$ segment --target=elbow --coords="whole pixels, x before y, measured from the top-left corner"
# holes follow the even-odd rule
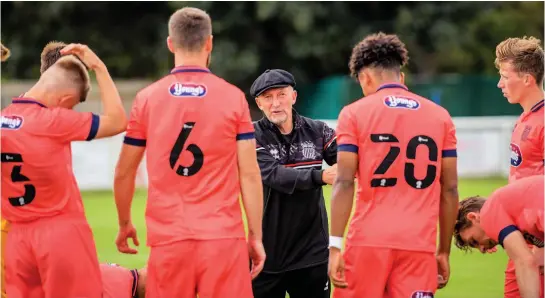
[[[128,124],[128,120],[124,112],[120,117],[117,118],[116,123],[117,124],[114,129],[116,135],[118,134],[126,131]]]
[[[136,176],[136,169],[128,169],[124,168],[116,167],[114,175],[114,184],[116,185],[125,181],[129,179],[134,179]]]
[[[443,184],[441,188],[441,200],[444,202],[450,203],[454,202],[454,203],[458,204],[459,198],[458,187],[457,183],[452,183],[448,184]]]
[[[538,270],[538,265],[533,255],[529,254],[528,255],[522,256],[515,259],[513,261],[515,264],[515,266],[521,269],[536,270]]]

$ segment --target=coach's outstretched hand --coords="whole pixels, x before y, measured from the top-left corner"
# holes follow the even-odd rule
[[[256,240],[248,240],[248,246],[249,254],[251,261],[251,278],[254,280],[263,269],[266,256],[264,248],[262,241]]]
[[[105,64],[103,62],[87,45],[79,44],[69,44],[60,51],[62,55],[69,55],[71,54],[77,56],[89,69],[94,70],[101,68],[105,68]]]
[[[341,252],[338,248],[330,247],[329,258],[328,270],[328,274],[334,286],[338,288],[347,288],[348,284],[345,277],[345,266],[343,257]]]
[[[127,254],[137,254],[139,250],[129,247],[128,238],[132,238],[134,246],[139,246],[139,243],[136,230],[131,222],[124,225],[120,225],[118,235],[116,239],[116,245],[119,252]]]

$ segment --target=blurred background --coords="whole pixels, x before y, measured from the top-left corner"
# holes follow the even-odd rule
[[[12,50],[12,57],[1,65],[1,103],[4,108],[12,99],[29,89],[39,76],[40,53],[47,42],[54,40],[87,44],[103,59],[115,80],[128,112],[137,91],[167,74],[173,66],[173,58],[166,46],[168,17],[178,8],[191,5],[206,10],[213,19],[214,48],[210,70],[246,92],[254,121],[262,117],[248,91],[256,77],[268,68],[284,68],[296,76],[298,95],[296,109],[305,116],[323,120],[334,128],[342,107],[362,97],[361,88],[348,75],[348,63],[352,47],[368,34],[379,31],[398,34],[408,47],[410,58],[409,65],[404,69],[409,89],[445,107],[453,117],[457,129],[460,198],[478,194],[486,196],[498,187],[505,185],[510,163],[510,138],[514,123],[522,111],[518,105],[510,105],[496,86],[499,78],[494,63],[496,44],[509,37],[533,36],[544,40],[544,2],[238,2],[11,2],[1,1],[1,41]],[[112,138],[86,142],[77,142],[72,145],[74,171],[83,195],[88,220],[93,228],[100,260],[104,262],[115,262],[132,268],[144,266],[149,252],[142,244],[140,254],[131,256],[118,254],[113,243],[117,230],[117,219],[111,193],[114,169],[122,142],[122,134]],[[453,248],[451,259],[452,276],[448,287],[438,292],[438,298],[495,298],[503,296],[503,273],[507,259],[503,252],[485,256],[475,253],[469,256]],[[147,194],[143,190],[136,193],[133,209],[134,218],[141,240],[145,239],[144,210]],[[94,85],[87,102],[76,108],[82,111],[101,112],[98,88]],[[145,188],[147,184],[145,160],[138,173],[138,186]],[[326,204],[329,208],[330,187],[324,187]]]
[[[214,46],[211,70],[246,92],[254,121],[262,116],[249,94],[250,86],[256,77],[268,68],[283,68],[294,74],[297,82],[298,98],[296,109],[305,116],[325,120],[335,128],[340,108],[362,97],[361,89],[354,79],[349,77],[348,63],[352,47],[368,34],[380,31],[398,34],[409,50],[409,65],[405,68],[407,84],[411,90],[445,107],[455,119],[459,137],[460,175],[465,177],[486,176],[506,176],[509,165],[509,140],[512,126],[522,109],[517,105],[510,105],[496,86],[499,77],[494,64],[495,46],[507,37],[534,36],[543,40],[544,30],[544,2],[160,2],[7,2],[1,1],[1,39],[12,51],[12,57],[1,66],[2,108],[14,97],[25,92],[39,76],[40,53],[47,42],[54,40],[87,44],[103,59],[116,82],[128,111],[138,90],[167,74],[173,66],[173,56],[166,47],[168,17],[178,8],[192,6],[204,9],[211,15],[213,22]],[[76,108],[83,111],[100,112],[99,90],[95,84],[87,102]],[[111,160],[104,164],[103,183],[83,183],[91,188],[100,186],[109,187],[111,181],[107,180],[116,157],[112,152]],[[116,151],[120,141],[95,141],[96,150]],[[96,177],[95,172],[81,166],[83,172]]]
[[[509,106],[495,86],[498,78],[493,62],[495,46],[506,37],[527,35],[543,38],[544,2],[250,2],[3,2],[1,6],[2,41],[12,49],[13,54],[10,60],[2,66],[2,87],[10,89],[2,92],[3,102],[12,95],[12,84],[35,79],[39,76],[39,55],[47,41],[56,40],[88,44],[105,62],[122,89],[124,98],[129,104],[136,90],[168,73],[173,64],[173,58],[166,47],[167,27],[168,18],[173,11],[189,4],[207,11],[213,19],[214,45],[211,70],[248,93],[250,85],[260,73],[269,68],[284,68],[295,75],[299,92],[298,110],[307,116],[334,120],[343,106],[362,96],[356,82],[348,77],[348,60],[353,46],[367,34],[379,31],[398,34],[408,47],[410,60],[406,69],[408,84],[412,90],[438,102],[447,108],[453,116],[482,116],[515,115],[520,112],[519,106]],[[253,118],[261,117],[252,99]]]

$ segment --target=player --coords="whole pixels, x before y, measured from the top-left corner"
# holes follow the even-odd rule
[[[408,52],[397,36],[379,33],[370,35],[354,47],[349,65],[352,75],[357,78],[366,97],[343,108],[339,117],[337,130],[338,140],[338,173],[333,185],[329,269],[330,278],[335,286],[334,297],[421,297],[434,296],[440,278],[440,287],[445,286],[449,278],[449,257],[452,235],[457,212],[458,195],[457,188],[457,161],[455,129],[451,117],[446,110],[427,99],[410,92],[404,84],[404,75],[400,70],[408,61]],[[352,209],[354,189],[354,176],[358,177],[357,205],[348,233],[344,259],[341,253],[343,233]],[[440,238],[436,257],[436,229],[438,216],[440,224]]]
[[[263,201],[260,171],[256,160],[254,133],[247,102],[242,91],[211,73],[208,68],[212,47],[212,29],[210,15],[199,9],[187,7],[174,12],[169,21],[168,49],[174,54],[176,67],[166,76],[138,93],[133,104],[127,132],[116,169],[114,189],[120,228],[116,243],[119,251],[125,253],[137,253],[127,242],[128,237],[138,246],[136,232],[131,220],[130,208],[134,190],[137,169],[147,147],[146,160],[148,175],[148,196],[146,212],[147,244],[151,249],[148,264],[149,278],[146,297],[195,297],[197,293],[201,297],[252,297],[251,280],[262,270],[265,258],[262,240],[262,223]],[[248,247],[246,243],[239,200],[241,190],[248,226]],[[248,249],[253,263],[250,276],[248,258]]]
[[[66,46],[66,44],[59,42],[49,42],[44,48],[42,52],[41,57],[40,74],[41,74],[57,61],[61,57],[60,50]],[[2,275],[2,293],[2,298],[7,297],[5,292],[4,265],[4,250],[7,237],[7,234],[9,230],[9,224],[6,220],[2,219],[1,227],[2,235],[1,241],[2,243],[2,265],[1,269]],[[2,51],[2,62],[6,61],[10,54],[10,50],[3,45],[1,45]]]
[[[5,270],[4,255],[5,245],[9,228],[9,224],[3,217],[1,220],[1,269],[0,267],[1,273],[1,298],[7,298],[5,287]],[[5,62],[9,58],[11,53],[9,49],[0,43],[0,47],[1,49],[0,54],[0,58],[1,62]]]
[[[103,283],[103,298],[145,298],[145,291],[147,276],[147,268],[138,269],[133,269],[131,270],[112,263],[102,263],[100,265],[101,275]]]
[[[487,199],[480,197],[471,197],[461,201],[455,232],[456,245],[462,249],[477,248],[483,253],[499,244],[503,247],[515,266],[516,276],[520,297],[543,297],[543,276],[539,276],[538,266],[543,266],[544,216],[544,182],[543,177],[538,175],[519,179],[497,190]],[[526,243],[531,244],[537,248],[535,255]]]
[[[511,163],[509,179],[510,183],[518,179],[532,175],[544,175],[544,169],[544,113],[543,104],[544,92],[543,88],[544,66],[544,53],[541,47],[541,41],[533,37],[525,38],[508,38],[497,45],[495,65],[499,70],[500,78],[498,86],[509,103],[521,105],[523,111],[516,123],[512,134],[510,147],[511,151]],[[521,297],[518,289],[514,263],[510,260],[507,265],[505,275],[504,298],[510,298]]]
[[[6,245],[6,277],[6,289],[9,297],[100,297],[102,287],[93,236],[85,218],[80,194],[72,171],[70,142],[112,136],[121,132],[126,128],[126,117],[118,92],[103,62],[86,46],[72,43],[62,50],[63,57],[43,73],[38,82],[23,97],[15,98],[12,103],[2,111],[1,157],[2,165],[2,217],[10,222],[11,226]],[[97,80],[103,95],[104,114],[99,116],[88,113],[81,113],[71,110],[77,103],[85,100],[89,89],[89,77],[86,66],[95,71]]]

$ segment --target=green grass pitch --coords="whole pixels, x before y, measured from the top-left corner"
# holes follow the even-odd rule
[[[146,231],[144,219],[145,201],[146,195],[145,191],[138,191],[133,202],[133,220],[137,230],[140,242],[139,253],[135,255],[125,255],[117,252],[114,241],[118,231],[115,205],[112,192],[82,192],[88,220],[93,230],[100,262],[116,263],[131,268],[139,268],[144,266],[150,251],[145,245],[145,235]],[[496,254],[483,255],[476,251],[466,254],[453,247],[451,255],[451,279],[446,289],[438,290],[436,297],[441,298],[495,298],[503,296],[503,279],[507,258],[501,247]],[[471,195],[481,195],[488,196],[492,191],[506,183],[505,179],[468,179],[459,181],[460,198],[464,198]],[[327,208],[329,209],[330,187],[324,187]]]

